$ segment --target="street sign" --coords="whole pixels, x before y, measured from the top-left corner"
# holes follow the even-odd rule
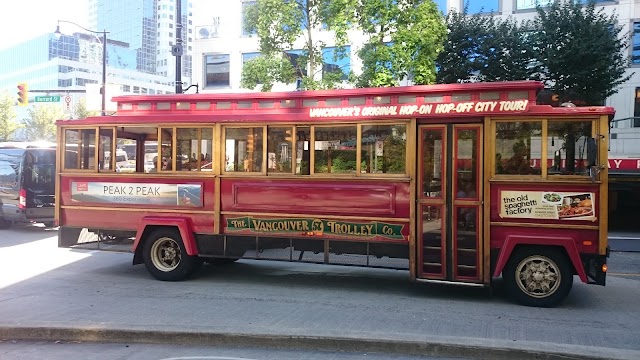
[[[34,102],[60,102],[61,96],[35,96],[35,98]]]

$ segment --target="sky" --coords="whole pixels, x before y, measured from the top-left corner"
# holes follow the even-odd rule
[[[0,49],[4,49],[47,33],[52,33],[56,30],[57,20],[67,20],[72,21],[85,28],[89,28],[87,12],[87,0],[0,0]],[[222,0],[192,0],[194,9],[194,24],[198,24],[202,17],[198,16],[213,8],[218,3]],[[61,24],[61,32],[68,34],[83,31],[79,27],[67,24]]]
[[[88,27],[87,12],[87,0],[2,0],[0,3],[0,48],[3,49],[47,33],[52,33],[56,30],[57,20],[67,20],[75,22],[84,27]],[[64,33],[72,33],[82,30],[70,24],[66,26],[61,25],[61,31]]]

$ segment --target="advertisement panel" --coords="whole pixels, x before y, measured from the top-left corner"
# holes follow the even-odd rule
[[[541,219],[564,220],[596,220],[595,205],[595,193],[569,192],[565,193],[559,192],[527,191],[501,191],[500,196],[500,218],[507,218]]]
[[[71,199],[73,202],[88,203],[126,204],[135,205],[158,205],[192,207],[202,207],[202,184],[178,184],[144,183],[100,182],[72,182],[71,187]]]

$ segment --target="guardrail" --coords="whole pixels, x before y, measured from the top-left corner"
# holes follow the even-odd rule
[[[615,119],[610,122],[610,128],[640,128],[640,117],[637,117],[633,116],[635,117],[630,117],[619,119]]]

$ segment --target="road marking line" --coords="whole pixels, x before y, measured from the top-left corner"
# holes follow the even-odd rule
[[[640,278],[640,273],[612,273],[610,272],[606,274],[618,276],[639,276]]]

